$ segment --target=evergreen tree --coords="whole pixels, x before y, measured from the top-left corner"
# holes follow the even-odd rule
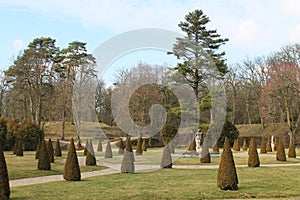
[[[111,145],[110,141],[108,141],[106,146],[105,157],[106,158],[112,158],[113,156],[112,152]]]
[[[258,167],[260,166],[260,162],[257,150],[256,141],[255,143],[255,138],[251,138],[248,152],[248,166],[251,167]]]
[[[100,138],[99,141],[97,148],[97,152],[102,152],[102,143]]]
[[[163,150],[163,153],[160,165],[161,168],[172,168],[172,159],[170,151],[169,143],[167,144],[166,144]]]
[[[284,144],[281,138],[278,143],[276,155],[276,159],[279,161],[286,161],[286,156],[284,146]]]
[[[204,139],[203,145],[202,148],[201,157],[200,159],[201,163],[210,163],[211,161],[210,153],[209,150],[207,142],[207,139]]]
[[[142,139],[143,138],[139,137],[137,143],[136,151],[136,155],[142,155],[143,152],[142,147]]]
[[[147,146],[146,139],[144,137],[142,144],[142,149],[143,151],[147,151]]]
[[[59,139],[57,139],[55,150],[55,156],[60,157],[62,157],[62,153],[60,145]]]
[[[50,162],[53,163],[54,163],[54,151],[51,139],[50,137],[47,144],[47,149],[49,157]]]
[[[243,151],[247,151],[247,140],[248,139],[244,138],[242,149]]]
[[[131,141],[129,135],[126,139],[126,147],[125,152],[123,156],[121,167],[121,172],[124,173],[134,173],[135,169],[134,162],[135,161],[133,152],[132,147]]]
[[[87,148],[86,163],[87,166],[91,166],[96,165],[96,159],[93,146],[92,144],[92,140],[90,139],[89,143],[87,144],[89,144]]]
[[[289,147],[288,156],[290,158],[296,158],[296,153],[295,149],[294,140],[291,140]]]
[[[269,136],[268,139],[266,149],[267,152],[272,152],[271,140],[271,136]]]
[[[262,137],[262,139],[260,153],[263,154],[267,153],[267,148],[266,150],[267,145],[266,147],[265,137]]]
[[[23,156],[23,142],[21,138],[17,140],[19,141],[18,142],[16,148],[16,156]]]
[[[226,136],[224,143],[224,147],[219,166],[218,174],[217,179],[217,185],[220,189],[225,190],[237,190],[238,188],[238,179],[235,165],[232,152],[230,148],[229,140]]]
[[[0,147],[0,199],[7,200],[8,200],[10,196],[10,192],[9,179],[7,168],[5,157],[1,145]]]
[[[39,137],[38,139],[38,143],[37,144],[35,158],[38,159],[39,157],[39,152],[41,144],[41,141]]]
[[[240,151],[240,148],[238,139],[237,137],[234,141],[233,150],[238,151]]]
[[[40,145],[39,156],[38,163],[38,167],[37,165],[38,170],[50,170],[51,168],[50,160],[48,152],[46,145],[45,140],[42,140]]]
[[[122,138],[120,138],[119,145],[119,149],[118,153],[120,154],[124,154],[124,148],[125,150],[124,144]]]
[[[63,176],[65,180],[70,181],[77,181],[81,180],[80,168],[79,165],[77,156],[75,147],[73,138],[72,137],[70,144],[68,148],[68,152],[66,160],[64,172]]]

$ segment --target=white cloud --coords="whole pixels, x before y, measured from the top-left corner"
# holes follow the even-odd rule
[[[16,51],[20,51],[23,47],[24,42],[22,41],[24,40],[18,39],[16,41],[15,39],[12,43],[13,47]]]
[[[258,40],[261,38],[263,32],[262,30],[255,21],[251,20],[246,20],[241,23],[238,28],[237,31],[236,35],[235,40],[238,44],[248,44]]]

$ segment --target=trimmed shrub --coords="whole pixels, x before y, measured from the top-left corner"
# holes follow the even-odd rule
[[[172,141],[170,141],[169,145],[170,149],[170,153],[173,154],[175,153],[175,149]]]
[[[271,136],[269,136],[268,139],[266,147],[266,151],[268,152],[272,152],[271,140]]]
[[[290,158],[296,158],[296,153],[295,148],[294,141],[293,139],[290,143],[289,147],[288,156]]]
[[[213,153],[219,153],[219,149],[218,142],[216,142],[213,147]]]
[[[234,161],[232,152],[230,148],[230,145],[229,140],[226,136],[224,143],[224,147],[219,166],[218,174],[217,179],[217,185],[220,189],[225,190],[238,190],[238,179],[237,175]]]
[[[196,142],[194,137],[190,144],[188,148],[188,152],[189,151],[195,152],[196,150]]]
[[[234,151],[240,151],[239,141],[237,137],[234,141],[233,148]]]
[[[267,148],[266,144],[265,137],[262,137],[261,140],[262,140],[261,144],[260,153],[263,154],[267,153],[267,149],[265,148]]]
[[[62,157],[62,153],[60,145],[59,139],[57,139],[55,150],[55,156],[60,157]]]
[[[0,147],[3,148],[4,151],[6,145],[7,139],[7,129],[6,120],[2,117],[0,117]]]
[[[243,143],[242,149],[243,151],[247,151],[247,138],[244,138]]]
[[[172,158],[171,156],[169,144],[166,144],[163,150],[163,153],[160,165],[161,168],[172,168]]]
[[[87,138],[86,141],[84,148],[84,156],[88,155],[87,154],[88,149],[87,148],[89,144],[88,145],[89,141]]]
[[[146,139],[144,137],[142,144],[142,151],[147,151],[147,146]]]
[[[64,172],[63,176],[65,180],[70,181],[80,181],[81,179],[80,169],[77,156],[75,147],[73,138],[72,137],[70,144],[68,148],[68,152],[65,165]]]
[[[23,156],[23,143],[22,139],[18,139],[18,141],[16,147],[16,156]]]
[[[136,155],[142,155],[143,152],[142,147],[142,139],[143,138],[139,137],[137,143],[136,151]]]
[[[9,177],[8,174],[6,162],[4,154],[1,145],[0,147],[0,199],[6,200],[9,199],[10,195]]]
[[[258,167],[260,166],[260,162],[257,150],[256,141],[255,143],[255,138],[251,138],[248,152],[248,166],[251,167]]]
[[[274,151],[278,151],[277,150],[279,143],[278,139],[279,141],[279,139],[277,137],[273,140],[275,140],[274,143]]]
[[[135,161],[134,156],[132,149],[131,140],[130,142],[130,137],[127,137],[126,140],[126,147],[125,152],[123,156],[121,167],[121,173],[134,173],[135,169],[134,162]]]
[[[16,153],[18,146],[18,140],[20,139],[16,138],[15,143],[13,149],[13,154],[16,155]]]
[[[204,139],[202,150],[201,155],[200,162],[203,163],[210,163],[211,161],[211,159],[208,146],[207,141],[207,139]]]
[[[89,143],[87,144],[89,144],[87,148],[86,163],[87,166],[91,166],[96,165],[96,160],[94,150],[92,143],[92,139],[90,139]]]
[[[226,137],[227,138],[229,139],[230,146],[232,146],[234,142],[234,140],[238,138],[239,134],[239,132],[235,125],[230,122],[227,120],[226,120],[223,127],[220,137],[218,140],[219,147],[223,147],[223,145]]]
[[[39,152],[41,144],[41,140],[39,138],[38,140],[36,150],[35,159],[38,159],[39,157]]]
[[[106,158],[112,158],[113,156],[112,152],[111,145],[110,141],[108,141],[106,146],[105,157]]]
[[[38,170],[49,170],[51,169],[50,160],[48,152],[46,145],[45,140],[42,140],[40,146],[38,162],[38,167],[37,165]]]
[[[120,138],[119,145],[119,149],[118,153],[120,154],[124,154],[124,150],[125,148],[122,138]]]
[[[286,156],[284,147],[284,143],[283,143],[282,139],[280,139],[277,147],[276,158],[278,161],[286,161]]]
[[[99,142],[97,148],[97,152],[102,152],[103,151],[101,139],[99,139]]]
[[[54,151],[51,139],[50,137],[47,144],[47,149],[49,157],[50,162],[53,163],[54,163]]]

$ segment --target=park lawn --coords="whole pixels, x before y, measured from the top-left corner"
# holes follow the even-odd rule
[[[33,151],[26,151],[22,157],[13,155],[12,152],[5,152],[5,157],[7,164],[8,172],[10,180],[25,178],[29,178],[43,176],[54,175],[63,174],[64,170],[64,160],[66,157],[66,151],[63,151],[63,157],[59,158],[60,157],[55,157],[55,162],[51,164],[51,170],[37,170],[37,165],[38,161],[35,157],[35,152]],[[80,166],[81,172],[92,171],[106,169],[106,167],[100,166]]]
[[[300,180],[299,176],[300,172],[300,167],[275,167],[271,169],[263,167],[257,168],[246,168],[237,168],[239,180],[239,191],[223,191],[218,189],[216,183],[217,169],[203,169],[199,170],[193,169],[164,169],[147,173],[125,174],[118,174],[101,176],[90,178],[77,182],[62,181],[29,186],[15,187],[11,188],[11,199],[107,199],[141,199],[145,200],[164,199],[217,199],[234,198],[238,199],[249,198],[300,198],[300,189],[299,191]]]

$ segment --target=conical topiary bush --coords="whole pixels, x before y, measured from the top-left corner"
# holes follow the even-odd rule
[[[268,139],[266,147],[266,151],[268,152],[272,152],[271,140],[271,136],[269,136]]]
[[[60,145],[59,139],[57,139],[55,150],[55,156],[60,157],[62,157],[62,153]]]
[[[142,144],[142,151],[147,151],[147,146],[146,139],[144,137]]]
[[[38,159],[39,157],[39,152],[41,144],[41,141],[39,137],[38,140],[36,150],[35,158]]]
[[[238,188],[238,179],[237,175],[234,161],[232,152],[230,148],[229,139],[226,137],[224,144],[224,147],[219,166],[217,180],[217,185],[220,189],[225,190],[237,190]]]
[[[17,148],[18,142],[19,139],[17,138],[16,137],[15,142],[13,148],[13,154],[16,155]],[[38,159],[37,157],[36,159]]]
[[[50,162],[53,163],[54,163],[54,151],[51,139],[50,137],[47,144],[47,149],[49,157]]]
[[[204,139],[202,150],[201,155],[200,162],[203,163],[210,163],[211,161],[211,159],[208,146],[207,141],[207,139]]]
[[[266,146],[267,148],[266,143],[264,136],[263,138],[262,136],[261,141],[262,139],[261,144],[260,153],[263,154],[267,153],[267,151]]]
[[[296,153],[295,149],[294,140],[291,140],[289,147],[288,156],[290,158],[296,158]]]
[[[124,148],[125,150],[124,144],[122,138],[120,138],[119,144],[119,148],[118,153],[120,154],[124,154]]]
[[[196,150],[196,142],[194,137],[190,144],[188,148],[188,152],[189,151],[195,152]]]
[[[86,161],[86,165],[88,166],[92,166],[96,165],[96,159],[93,146],[92,143],[92,141],[91,138],[88,144],[87,150]]]
[[[170,141],[169,144],[170,149],[170,153],[173,154],[175,153],[175,150],[174,145],[172,141]]]
[[[99,139],[99,142],[97,148],[97,152],[102,152],[103,151],[101,139]]]
[[[276,150],[277,152],[277,148],[279,144],[279,139],[276,137],[275,136],[274,143],[274,148],[273,146],[275,152]]]
[[[10,195],[9,177],[8,174],[6,162],[4,154],[2,149],[0,146],[0,199],[7,200],[9,199]]]
[[[84,153],[83,153],[85,157],[87,154],[87,150],[88,152],[87,148],[89,144],[89,140],[87,138],[86,141],[84,149]]]
[[[286,161],[286,156],[284,146],[282,139],[280,139],[278,143],[276,155],[276,159],[279,161]]]
[[[108,141],[106,146],[105,157],[106,158],[112,158],[113,156],[112,152],[111,145],[110,141]]]
[[[243,151],[247,151],[247,138],[244,138],[243,143],[242,149]]]
[[[239,141],[237,137],[234,141],[233,148],[234,151],[240,151]]]
[[[22,139],[19,139],[16,147],[16,156],[23,156],[23,143]]]
[[[68,152],[65,165],[64,172],[63,176],[65,180],[70,181],[79,181],[81,178],[80,169],[77,156],[75,147],[73,138],[72,137],[70,144],[68,148]]]
[[[213,147],[213,153],[219,153],[219,149],[218,142],[217,140]]]
[[[132,149],[131,141],[129,135],[126,139],[126,148],[123,157],[121,167],[121,172],[124,173],[134,173],[135,169],[134,162],[134,155]]]
[[[160,165],[161,168],[172,168],[172,159],[170,151],[169,143],[167,144],[166,144],[163,150],[163,153]]]
[[[51,168],[50,160],[48,152],[45,141],[43,140],[42,140],[40,145],[39,156],[38,163],[38,167],[37,165],[38,170],[50,170]]]
[[[258,167],[260,166],[260,162],[258,154],[257,149],[255,138],[251,138],[248,152],[248,166],[251,167]]]
[[[136,151],[136,155],[142,155],[143,152],[142,147],[142,139],[143,138],[139,137],[137,143]]]

